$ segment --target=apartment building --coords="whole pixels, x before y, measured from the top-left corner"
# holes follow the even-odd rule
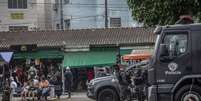
[[[55,18],[55,25],[57,29],[61,29],[61,23],[64,27],[64,29],[79,29],[98,28],[104,28],[105,26],[105,19],[107,18],[108,20],[108,24],[107,22],[108,27],[135,27],[140,26],[142,25],[138,23],[132,19],[131,12],[127,4],[127,0],[55,0],[55,11],[57,14]],[[105,1],[107,1],[107,8],[108,16],[106,17],[105,12]],[[63,25],[61,22],[62,18],[63,20]],[[63,12],[63,14],[60,13]]]
[[[54,15],[53,10],[54,0],[1,0],[0,3],[0,31],[28,31],[47,30],[52,30],[53,26],[54,26],[53,21]]]

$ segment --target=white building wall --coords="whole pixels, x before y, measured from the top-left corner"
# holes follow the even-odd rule
[[[127,0],[107,0],[108,2],[108,25],[110,28],[110,20],[111,16],[113,18],[121,18],[121,26],[124,27],[136,27],[141,26],[135,21],[134,21],[131,15],[131,11],[129,9],[127,2]],[[99,17],[98,21],[96,22],[99,24],[97,24],[99,28],[101,28],[105,26],[105,21],[104,23],[105,17]],[[103,7],[98,7],[97,14],[104,14],[105,12],[105,8]],[[98,0],[98,4],[104,4],[105,2],[105,0]]]
[[[63,16],[64,20],[70,19],[70,29],[77,29],[92,28],[96,28],[96,19],[97,21],[96,16],[97,18],[96,11],[96,5],[95,6],[92,4],[97,4],[96,3],[96,0],[70,0],[70,3],[68,4],[63,4]],[[61,24],[60,11],[60,7],[57,9],[59,9],[57,14],[57,18],[55,19],[57,24]],[[90,4],[92,5],[82,5],[84,4]],[[65,27],[65,22],[64,24],[64,29]],[[61,0],[57,0],[59,1]]]
[[[70,19],[71,21],[70,29],[79,29],[98,28],[104,28],[105,26],[105,0],[70,0],[70,3],[68,4],[64,4],[63,6],[63,10],[64,20],[66,19]],[[121,19],[121,26],[124,27],[136,27],[140,25],[134,21],[133,20],[127,4],[127,0],[108,0],[108,25],[110,28],[110,17],[120,17]],[[57,16],[55,23],[60,24],[60,12]]]
[[[45,0],[45,11],[44,9],[45,13],[44,11],[45,16],[44,14],[45,20],[44,18],[45,24],[45,30],[53,30],[54,28],[54,24],[55,26],[54,21],[54,16],[56,16],[54,10],[54,8],[55,0]]]
[[[46,30],[46,26],[45,6],[45,0],[29,0],[27,1],[28,5],[27,4],[27,9],[9,9],[8,6],[8,0],[1,0],[0,7],[0,31],[9,31],[9,26],[28,26],[28,30],[30,31],[37,30]],[[24,19],[12,19],[11,17],[11,13],[23,13],[24,15]]]

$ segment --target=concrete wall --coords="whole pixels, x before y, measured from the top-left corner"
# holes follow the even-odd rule
[[[96,4],[96,0],[71,0],[70,2],[71,4],[64,5],[64,19],[70,19],[68,18],[72,19],[71,22],[71,28],[76,29],[88,28],[92,28],[96,27],[96,6],[92,5],[95,4]],[[93,4],[91,5],[80,5],[82,4]]]
[[[110,17],[119,18],[121,18],[121,23],[122,27],[135,27],[140,26],[139,24],[132,19],[131,12],[128,7],[127,2],[127,0],[108,0],[108,25],[110,28]],[[105,18],[104,15],[103,17],[99,17],[97,22],[98,28],[101,28],[105,26],[105,21],[104,23]],[[97,10],[97,14],[104,14],[105,12],[105,10],[104,5],[100,6],[99,6]],[[105,3],[105,0],[97,0],[97,4],[103,4]]]
[[[69,19],[71,20],[71,24],[70,29],[79,29],[98,28],[104,28],[105,26],[105,0],[70,0],[70,3],[68,4],[64,4],[63,7],[64,21],[65,19]],[[108,25],[110,28],[110,17],[120,17],[121,19],[121,23],[122,27],[135,27],[139,26],[139,24],[132,20],[131,13],[129,10],[126,0],[108,0]],[[54,21],[58,24],[60,24],[60,14],[58,11],[58,14],[56,18],[58,20]]]
[[[27,4],[27,9],[8,9],[8,0],[1,0],[2,3],[0,3],[0,31],[9,31],[9,26],[28,26],[28,28],[30,31],[35,30],[46,30],[46,26],[47,20],[46,22],[47,16],[46,18],[45,14],[48,15],[44,11],[48,9],[44,7],[49,5],[45,5],[45,0],[29,0],[27,1],[28,5]],[[13,19],[9,16],[11,16],[11,13],[23,13],[24,15],[24,19]],[[51,11],[53,12],[52,9]],[[50,17],[53,15],[49,16]],[[51,20],[53,19],[48,19]],[[53,21],[49,22],[50,23]]]

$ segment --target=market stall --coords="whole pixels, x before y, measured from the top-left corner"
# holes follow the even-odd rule
[[[8,73],[9,75],[9,71],[5,71],[8,70],[9,64],[11,60],[13,53],[14,52],[0,52],[0,89],[1,93],[3,90],[2,99],[4,101],[4,100],[8,101],[12,100],[11,96],[10,95],[10,91],[11,91],[9,86],[9,82],[5,79],[7,79],[6,76],[7,78],[6,74]]]
[[[122,56],[122,58],[123,62],[127,63],[129,65],[134,64],[141,61],[149,59],[152,55],[149,53],[132,53],[134,54],[130,54]]]

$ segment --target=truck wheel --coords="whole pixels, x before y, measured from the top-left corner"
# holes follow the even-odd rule
[[[114,90],[110,89],[103,89],[103,91],[102,89],[98,95],[98,97],[97,101],[119,101],[118,98],[118,96]]]
[[[175,94],[175,98],[174,101],[201,101],[201,87],[200,87],[196,85],[190,86],[192,85],[188,85],[186,86],[185,86],[179,89],[179,91]],[[191,88],[191,92],[190,90]]]

